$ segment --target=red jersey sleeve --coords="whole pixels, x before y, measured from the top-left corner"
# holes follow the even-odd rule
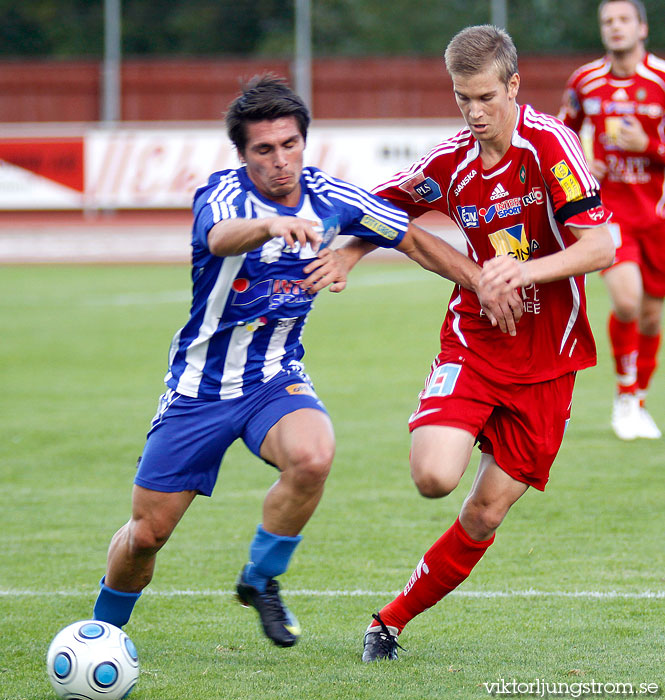
[[[540,155],[542,173],[551,195],[552,203],[556,220],[560,223],[572,226],[589,227],[601,225],[611,218],[611,214],[603,206],[600,199],[598,182],[589,171],[579,138],[571,129],[552,118],[550,131],[545,132]]]
[[[373,189],[372,193],[378,195],[404,211],[412,218],[417,218],[431,209],[426,200],[422,199],[417,201],[414,196],[396,184],[384,183]]]
[[[442,153],[450,154],[452,141],[441,143],[409,168],[398,173],[388,181],[374,188],[372,192],[388,200],[393,204],[408,213],[411,218],[416,218],[432,210],[440,211],[450,216],[448,204],[447,189],[450,184],[450,174],[448,165],[442,162]]]

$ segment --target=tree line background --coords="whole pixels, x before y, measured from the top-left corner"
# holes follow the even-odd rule
[[[289,57],[293,55],[294,0],[123,0],[122,14],[123,28],[122,49],[125,56],[239,56]],[[312,50],[314,56],[440,55],[451,37],[464,26],[490,22],[490,0],[312,0]],[[98,58],[103,54],[103,0],[0,0],[0,57]],[[560,0],[508,0],[508,28],[520,53],[549,54],[602,51],[598,34],[597,1],[564,2]],[[650,47],[665,47],[665,3],[661,0],[645,0],[650,22]]]

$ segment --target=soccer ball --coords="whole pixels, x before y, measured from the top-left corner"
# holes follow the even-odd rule
[[[47,668],[49,679],[58,697],[68,700],[120,700],[128,695],[138,680],[139,666],[137,651],[132,641],[121,629],[105,622],[93,620],[83,620],[65,627],[54,637],[47,654]]]

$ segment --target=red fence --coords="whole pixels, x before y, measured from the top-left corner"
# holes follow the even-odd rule
[[[347,59],[316,59],[313,64],[313,113],[316,119],[433,118],[459,117],[442,59],[437,57],[372,57]],[[267,70],[291,77],[290,63],[284,60],[163,59],[159,60],[125,60],[122,67],[122,121],[165,120],[170,121],[213,120],[221,117],[229,102],[238,93],[239,80]],[[92,61],[44,61],[0,61],[0,122],[94,122],[100,119],[100,95],[101,63]],[[519,99],[543,111],[556,113],[567,76],[590,56],[562,57],[522,57],[520,64],[522,83]]]

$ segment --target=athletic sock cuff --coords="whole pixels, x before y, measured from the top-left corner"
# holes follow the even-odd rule
[[[118,591],[109,587],[105,583],[105,576],[100,580],[100,590],[93,609],[93,619],[104,621],[121,628],[129,621],[134,607],[142,592],[128,592]]]
[[[109,593],[120,598],[124,598],[136,600],[141,596],[142,592],[125,592],[116,590],[111,588],[105,584],[105,575],[100,581],[100,586],[101,590]]]
[[[496,534],[495,532],[489,539],[482,541],[475,540],[469,536],[463,527],[458,517],[455,522],[454,526],[460,539],[470,548],[477,549],[487,549],[494,541]]]

